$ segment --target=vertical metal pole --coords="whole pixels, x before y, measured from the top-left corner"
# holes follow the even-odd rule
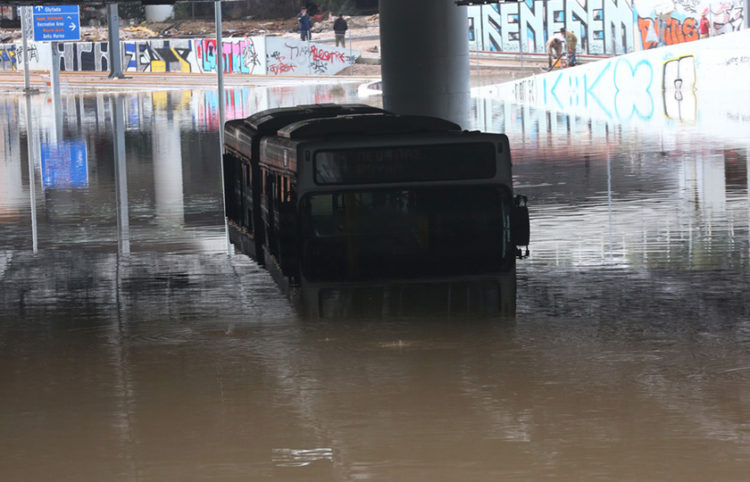
[[[33,153],[34,153],[32,134],[33,129],[31,123],[32,122],[30,92],[27,91],[25,95],[26,99],[26,119],[27,141],[27,161],[29,173],[29,190],[31,214],[32,234],[32,249],[35,255],[38,250],[38,235],[36,209],[35,182],[35,166]]]
[[[127,185],[127,167],[125,146],[124,125],[124,100],[121,95],[116,95],[112,97],[112,124],[114,131],[115,188],[116,188],[117,210],[118,244],[118,254],[126,256],[130,254],[128,194]]]
[[[33,7],[20,7],[21,13],[21,20],[22,40],[23,52],[24,74],[24,78],[25,92],[30,92],[29,65],[28,59],[29,59],[27,36],[28,21],[30,16],[31,8]]]
[[[52,99],[54,116],[55,136],[55,142],[61,142],[63,129],[62,120],[61,90],[60,87],[60,72],[59,51],[58,42],[50,42],[51,54],[51,60],[52,64],[50,72],[50,78]]]
[[[123,78],[120,46],[119,23],[118,4],[107,4],[109,54],[110,64],[110,71],[109,78]]]
[[[216,51],[217,84],[219,99],[219,129],[220,151],[223,156],[224,150],[224,114],[224,73],[223,50],[222,27],[222,23],[221,0],[215,0],[216,44],[217,53]]]
[[[224,81],[223,76],[224,72],[222,29],[222,23],[221,0],[215,0],[215,7],[216,39],[216,56],[217,80],[219,119],[219,163],[220,165],[222,205],[224,206],[224,219],[227,254],[232,254],[232,247],[229,235],[227,218],[226,213],[226,199],[224,181],[224,168],[223,164],[224,146],[224,127],[225,117],[224,104],[225,100],[224,95]]]

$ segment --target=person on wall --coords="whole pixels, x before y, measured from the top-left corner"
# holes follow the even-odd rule
[[[702,12],[699,25],[699,31],[701,39],[709,37],[709,22],[707,17],[707,13],[708,9],[707,9]]]
[[[338,18],[334,21],[333,28],[335,35],[336,46],[345,47],[345,40],[346,32],[348,29],[348,25],[342,14],[339,14]]]
[[[560,32],[565,36],[567,47],[568,61],[567,65],[570,67],[571,66],[577,65],[576,51],[577,45],[577,37],[573,31],[567,31],[567,33],[563,27]]]
[[[549,66],[549,70],[560,67],[563,47],[561,39],[556,36],[552,36],[546,43],[546,48],[548,55]]]
[[[306,8],[303,6],[297,16],[299,24],[300,36],[302,41],[307,41],[311,40],[311,21]]]

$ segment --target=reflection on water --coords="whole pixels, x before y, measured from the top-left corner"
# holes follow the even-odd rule
[[[0,471],[2,480],[254,480],[265,478],[308,480],[495,480],[516,479],[743,480],[750,465],[750,360],[748,151],[750,136],[716,137],[697,135],[693,127],[618,124],[485,101],[476,104],[477,128],[509,133],[518,191],[529,196],[532,221],[531,257],[518,265],[518,312],[514,321],[468,315],[316,321],[300,318],[266,273],[245,256],[228,255],[222,214],[215,93],[197,90],[137,94],[66,96],[60,138],[51,107],[42,96],[31,97],[32,130],[27,129],[24,97],[0,96],[2,158],[0,164]],[[356,85],[237,89],[228,96],[228,118],[243,117],[263,108],[302,103],[356,101]],[[65,150],[54,159],[42,146],[62,144]]]

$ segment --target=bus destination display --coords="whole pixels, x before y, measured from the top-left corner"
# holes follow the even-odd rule
[[[475,179],[488,179],[494,177],[496,173],[495,149],[493,144],[488,142],[475,143],[447,144],[367,148],[320,151],[315,154],[314,178],[317,185],[345,184],[363,184],[424,181],[449,181]]]

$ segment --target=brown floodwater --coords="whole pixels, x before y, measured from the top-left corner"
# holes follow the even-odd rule
[[[750,116],[729,102],[723,124],[585,119],[477,98],[473,109],[475,128],[508,133],[513,153],[516,190],[530,198],[532,255],[518,264],[518,298],[515,318],[448,314],[326,320],[306,318],[289,302],[262,268],[228,247],[223,215],[217,130],[217,97],[210,89],[161,92],[67,94],[57,115],[45,96],[0,95],[2,157],[0,161],[0,481],[124,480],[131,481],[248,480],[402,480],[406,481],[587,480],[746,480],[750,471],[750,205],[748,191]],[[227,100],[227,118],[240,118],[264,108],[311,103],[358,101],[356,84],[234,89]]]

